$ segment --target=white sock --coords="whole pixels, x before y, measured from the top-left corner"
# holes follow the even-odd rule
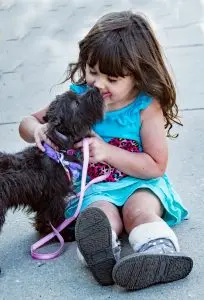
[[[118,238],[116,233],[113,229],[112,232],[112,245],[113,249],[117,247],[118,246],[120,246],[120,241],[119,243]],[[83,256],[78,247],[77,248],[77,255],[79,259],[82,264],[82,265],[87,266],[87,264]],[[115,251],[117,252],[114,252],[115,257],[116,255],[116,260],[118,260],[119,259],[120,251]]]
[[[165,238],[171,240],[175,247],[178,252],[180,251],[178,240],[175,234],[171,228],[164,221],[160,221],[158,222],[154,222],[142,224],[138,226],[133,229],[132,230],[129,235],[129,240],[130,244],[135,252],[137,252],[141,247],[141,246],[150,241],[161,238]]]
[[[115,231],[113,229],[112,231],[112,243],[113,251],[116,261],[119,261],[120,257],[121,249],[121,244]]]
[[[87,264],[83,256],[78,247],[77,248],[77,254],[78,258],[82,265],[87,267]]]
[[[120,241],[119,243],[118,238],[116,233],[113,229],[112,232],[112,247],[114,248],[118,246],[119,244],[120,246]]]

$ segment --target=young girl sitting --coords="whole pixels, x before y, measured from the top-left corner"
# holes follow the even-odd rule
[[[116,284],[127,289],[137,290],[154,284],[168,282],[184,278],[190,273],[193,263],[191,258],[180,253],[177,237],[170,227],[179,223],[187,217],[188,213],[165,173],[167,165],[168,152],[166,132],[169,136],[173,123],[181,124],[177,117],[178,109],[176,102],[176,94],[174,86],[163,59],[160,46],[147,20],[140,15],[127,11],[107,14],[100,19],[79,44],[80,51],[77,64],[70,64],[67,80],[71,79],[73,84],[69,88],[77,93],[84,93],[90,87],[97,87],[103,96],[105,107],[104,120],[93,127],[93,136],[89,137],[90,162],[88,172],[88,180],[103,174],[106,170],[110,170],[110,174],[105,181],[91,186],[86,192],[81,211],[76,224],[76,238],[79,254],[84,258],[94,277],[102,285]],[[36,142],[39,148],[43,150],[42,141],[50,142],[46,135],[46,125],[43,121],[46,108],[21,121],[20,134],[28,142]],[[133,250],[133,254],[121,258],[118,237],[124,229],[128,233],[130,244]],[[78,198],[69,202],[66,212],[66,217],[72,216],[77,206]],[[81,141],[75,145],[75,149],[81,149],[82,145]]]

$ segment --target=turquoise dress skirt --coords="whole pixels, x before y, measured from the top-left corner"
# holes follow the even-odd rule
[[[153,179],[142,179],[129,176],[124,177],[114,182],[101,182],[93,185],[85,192],[85,196],[82,205],[81,212],[94,202],[101,200],[105,200],[112,203],[118,207],[121,207],[125,204],[129,197],[139,189],[145,189],[149,190],[156,195],[163,205],[164,209],[163,219],[171,226],[175,225],[188,218],[188,211],[183,205],[179,196],[175,190],[166,174],[161,177]],[[151,104],[152,98],[148,95],[144,93],[140,93],[132,103],[125,107],[116,111],[107,112],[102,122],[96,124],[92,129],[107,142],[114,138],[130,139],[137,141],[141,152],[142,150],[142,144],[140,136],[140,130],[141,126],[140,115],[141,110],[146,109]],[[65,213],[65,217],[68,218],[74,214],[78,204],[78,198],[73,198],[68,203]],[[88,87],[85,85],[81,86],[71,85],[70,89],[77,93],[85,92]],[[75,191],[79,193],[81,183],[79,179],[75,184]],[[87,176],[87,182],[90,180]]]

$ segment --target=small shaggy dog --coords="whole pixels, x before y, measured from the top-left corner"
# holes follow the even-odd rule
[[[27,148],[21,152],[14,154],[8,154],[0,152],[0,232],[4,223],[6,213],[9,208],[24,208],[28,213],[32,212],[36,212],[35,221],[35,228],[42,234],[48,233],[51,229],[48,222],[50,222],[56,227],[64,220],[65,198],[73,194],[72,175],[72,171],[69,167],[69,162],[76,162],[76,158],[67,154],[65,150],[73,148],[74,144],[90,134],[92,125],[103,119],[103,99],[98,90],[94,89],[90,89],[89,91],[81,95],[77,95],[70,91],[58,96],[50,105],[47,113],[44,119],[48,124],[47,137],[59,148],[58,152],[62,154],[68,165],[69,177],[61,164],[40,150],[35,146]],[[62,233],[66,241],[74,238],[69,230],[65,228]]]

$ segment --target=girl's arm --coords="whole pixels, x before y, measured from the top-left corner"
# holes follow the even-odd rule
[[[141,136],[143,148],[144,152],[140,153],[131,153],[127,151],[111,145],[106,143],[105,157],[105,161],[109,164],[120,170],[126,174],[132,176],[144,179],[153,178],[159,177],[163,175],[165,171],[167,166],[168,156],[168,150],[166,137],[166,133],[164,127],[164,119],[163,114],[161,108],[159,104],[156,100],[153,100],[152,104],[145,110],[141,112],[141,120],[142,124],[141,131]]]
[[[44,121],[43,118],[46,114],[48,107],[45,108],[35,113],[30,116],[25,117],[20,123],[19,127],[19,131],[20,135],[25,141],[29,143],[33,143],[36,142],[37,146],[44,152],[44,148],[41,143],[42,141],[46,141],[50,144],[52,143],[47,139],[46,134],[47,125]]]

